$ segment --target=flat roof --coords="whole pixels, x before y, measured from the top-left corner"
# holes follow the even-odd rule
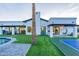
[[[69,19],[67,20],[71,19],[69,20],[73,19],[77,19],[77,17],[50,17],[53,19]]]
[[[79,25],[73,24],[51,24],[47,26],[59,26],[57,25],[63,26],[61,25],[66,26],[79,26]]]
[[[27,27],[24,25],[0,25],[0,27]]]

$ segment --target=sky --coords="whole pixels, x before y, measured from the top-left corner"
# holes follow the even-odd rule
[[[78,22],[79,18],[79,4],[77,3],[36,3],[35,7],[36,5],[36,11],[39,11],[41,15],[41,18],[43,18],[47,20],[48,20],[52,17],[77,17],[77,22],[79,25],[79,20]],[[0,21],[21,21],[26,20],[32,17],[32,4],[30,3],[0,3]]]

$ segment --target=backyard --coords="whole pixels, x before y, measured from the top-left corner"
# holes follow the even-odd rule
[[[55,45],[50,42],[50,38],[47,36],[37,36],[37,41],[36,39],[37,43],[34,45],[32,45],[27,54],[27,56],[58,56],[62,55],[63,56],[64,55]],[[25,44],[30,43],[31,45],[32,41],[32,37],[29,35],[0,35],[0,37],[6,37],[4,36],[9,37],[13,37],[17,39],[16,42],[13,43],[22,43],[20,44],[27,43]]]

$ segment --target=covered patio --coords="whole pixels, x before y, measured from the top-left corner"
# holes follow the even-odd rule
[[[51,24],[47,26],[50,28],[50,37],[77,37],[77,26],[79,25],[73,24]]]
[[[5,34],[9,35],[20,34],[26,34],[26,26],[22,25],[17,25],[19,26],[15,25],[17,26],[13,25],[15,26],[9,25],[5,25],[7,26],[0,26],[0,34],[6,35]]]

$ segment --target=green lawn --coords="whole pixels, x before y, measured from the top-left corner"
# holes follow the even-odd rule
[[[34,56],[59,56],[64,54],[55,46],[51,43],[50,42],[49,40],[51,39],[47,36],[37,36],[37,44],[36,45],[32,45],[32,46],[27,55],[31,56],[29,55]]]
[[[27,35],[0,35],[0,37],[12,37],[17,39],[16,42],[17,43],[31,43],[32,39],[30,35],[25,36]]]
[[[50,38],[47,36],[37,36],[37,40],[35,41],[37,41],[36,45],[32,45],[32,47],[30,49],[27,54],[29,56],[63,56],[63,54],[55,45],[50,42]],[[13,37],[17,39],[18,40],[14,43],[31,43],[32,39],[32,37],[28,35],[0,35],[0,37],[6,37],[4,36],[9,37]]]

